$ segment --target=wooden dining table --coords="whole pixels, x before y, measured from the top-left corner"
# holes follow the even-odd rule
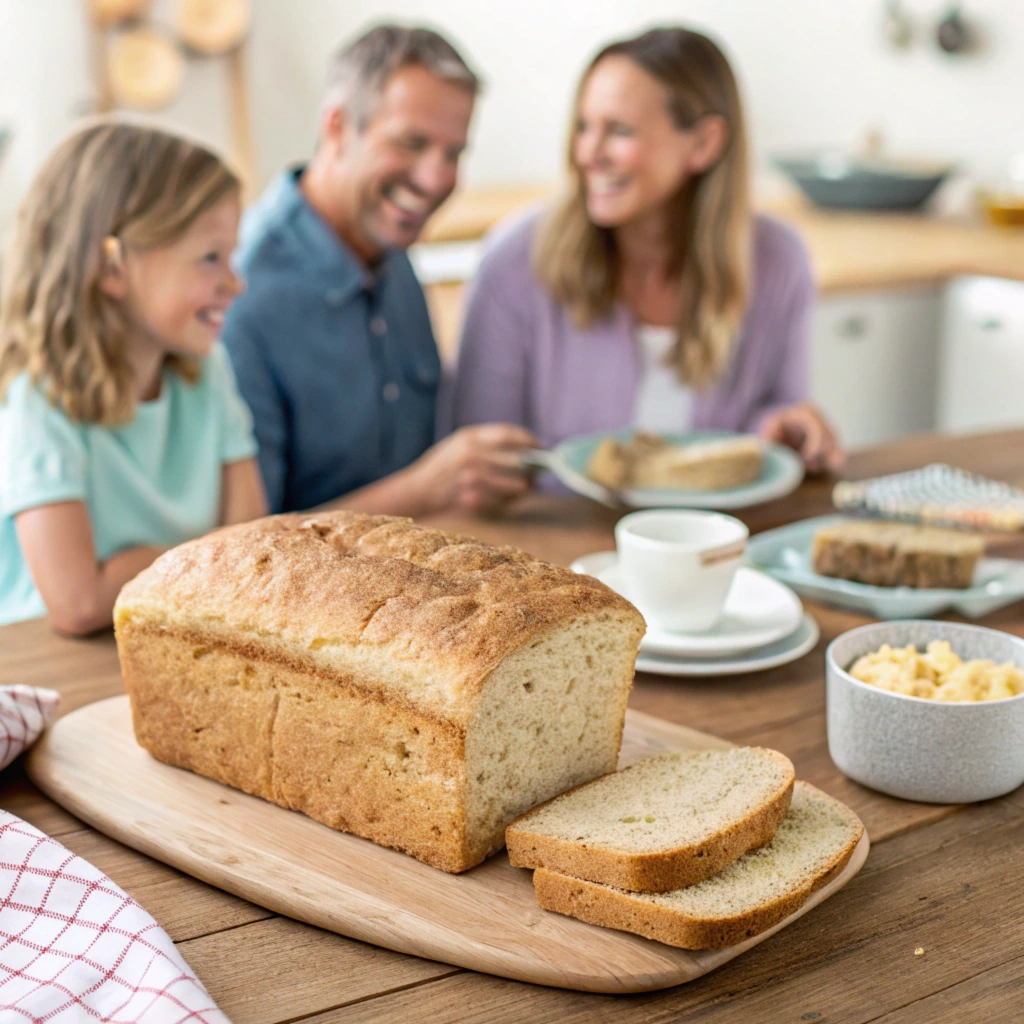
[[[160,922],[222,1009],[238,1024],[383,1021],[480,1022],[718,1021],[922,1024],[1024,1020],[1024,788],[1000,799],[969,806],[930,806],[886,797],[846,780],[828,756],[825,721],[824,646],[840,633],[866,621],[862,616],[805,602],[822,629],[816,649],[790,665],[761,673],[713,679],[637,676],[629,705],[633,708],[740,743],[774,747],[791,757],[799,775],[849,804],[861,816],[873,844],[865,867],[846,887],[806,916],[709,975],[670,990],[627,996],[596,995],[530,985],[392,952],[298,923],[221,891],[113,841],[69,814],[33,786],[17,762],[0,775],[0,807],[24,818],[108,874]],[[0,684],[34,684],[61,691],[61,714],[124,691],[111,634],[84,639],[61,637],[41,620],[0,628]],[[489,541],[514,545],[563,565],[583,554],[612,547],[616,513],[582,499],[533,495],[493,519],[437,515],[429,523]],[[1013,483],[1024,482],[1024,431],[956,438],[922,435],[853,455],[843,475],[856,479],[942,461]],[[787,498],[739,513],[754,533],[829,511],[832,480],[811,480]],[[981,620],[988,626],[1024,636],[1024,605],[1018,602]],[[1024,543],[1000,539],[1000,552],[1024,556]]]

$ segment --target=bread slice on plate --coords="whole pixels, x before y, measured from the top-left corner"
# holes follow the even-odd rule
[[[848,862],[864,831],[862,823],[850,808],[807,783],[798,780],[795,785],[790,811],[769,844],[740,858],[718,874],[698,884],[663,894],[641,894],[577,879],[542,868],[533,875],[539,906],[594,924],[627,931],[683,949],[714,949],[733,945],[770,928],[797,910],[813,892],[837,876]]]
[[[985,549],[982,537],[960,531],[905,523],[872,521],[847,521],[820,528],[814,535],[812,562],[815,573],[876,586],[897,587],[966,589],[972,585],[975,568]]]
[[[659,450],[650,452],[646,459],[635,468],[633,487],[666,487],[694,491],[718,491],[749,484],[760,476],[764,457],[764,445],[758,438],[747,436],[693,443],[683,446],[669,445]]]
[[[610,488],[675,488],[692,491],[723,490],[750,483],[761,474],[765,448],[758,438],[747,435],[680,444],[655,434],[639,431],[624,443],[613,437],[604,438],[593,452],[586,471],[590,478]]]
[[[783,754],[763,748],[744,747],[713,751],[664,753],[566,792],[518,818],[506,829],[506,846],[513,867],[543,868],[579,878],[640,892],[663,892],[691,885],[711,876],[745,853],[770,841],[789,808],[794,780],[794,767]]]

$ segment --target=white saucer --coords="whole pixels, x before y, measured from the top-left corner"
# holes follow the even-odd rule
[[[641,655],[636,662],[636,670],[661,675],[684,677],[704,677],[734,675],[765,670],[787,664],[801,657],[813,648],[818,641],[820,633],[817,623],[809,614],[804,614],[802,623],[793,634],[772,644],[732,659],[703,660],[699,659],[687,660],[655,655]]]
[[[717,658],[732,656],[771,644],[792,634],[801,624],[803,609],[795,593],[784,584],[758,571],[742,567],[737,571],[725,603],[722,618],[713,630],[701,634],[663,631],[650,626],[641,643],[641,653],[678,658]],[[593,575],[617,592],[629,598],[618,570],[616,552],[601,552],[582,557],[570,565],[574,571]]]

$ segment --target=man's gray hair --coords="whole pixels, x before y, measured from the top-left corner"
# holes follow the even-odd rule
[[[426,28],[381,24],[371,29],[354,41],[343,47],[331,58],[321,110],[343,107],[362,128],[369,122],[389,80],[398,71],[407,66],[421,66],[439,78],[458,86],[475,96],[481,87],[481,80],[471,69],[453,45],[436,32]]]

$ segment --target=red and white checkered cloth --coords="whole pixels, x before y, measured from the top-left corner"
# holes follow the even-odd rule
[[[90,1020],[137,1024],[229,1024],[167,936],[150,915],[100,871],[36,829],[7,812],[0,812],[0,1019],[4,1022],[65,1022]]]
[[[0,1020],[5,1024],[69,1024],[73,1021],[105,1021],[122,1024],[230,1024],[177,951],[169,937],[146,911],[96,868],[32,826],[6,811],[0,811]],[[8,763],[36,738],[57,707],[57,693],[21,687],[0,688],[0,767]]]
[[[24,750],[32,744],[52,718],[59,703],[59,694],[52,690],[20,686],[0,686],[0,769],[6,767]]]

